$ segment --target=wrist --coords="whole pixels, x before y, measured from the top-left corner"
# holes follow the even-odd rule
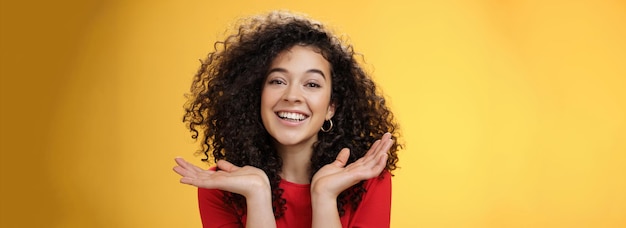
[[[325,199],[335,199],[338,197],[339,193],[335,193],[329,189],[325,188],[324,189],[325,184],[319,184],[313,183],[310,191],[312,199],[314,198]]]
[[[313,207],[320,206],[318,207],[332,208],[336,208],[336,204],[338,195],[334,194],[327,193],[321,192],[311,192],[311,202]]]
[[[247,181],[247,185],[242,189],[240,194],[244,196],[247,200],[250,198],[257,198],[264,197],[268,195],[271,197],[271,188],[268,177],[263,173],[261,173],[257,175],[254,175],[255,178],[251,178],[251,179]]]
[[[332,194],[312,194],[311,198],[312,214],[313,219],[312,223],[312,227],[316,228],[321,227],[341,227],[340,218],[339,213],[337,209],[337,196],[333,196]]]
[[[263,188],[251,189],[252,191],[246,196],[247,218],[247,223],[246,227],[276,227],[276,223],[275,223],[272,205],[272,201],[271,190],[269,186]]]
[[[269,206],[271,212],[272,198],[271,192],[269,188],[258,188],[251,192],[245,196],[248,209],[258,210],[259,209],[265,209]]]
[[[254,200],[260,200],[268,198],[269,198],[271,202],[271,188],[269,185],[265,184],[258,184],[260,185],[255,185],[249,186],[248,190],[244,196],[245,197],[247,201]]]

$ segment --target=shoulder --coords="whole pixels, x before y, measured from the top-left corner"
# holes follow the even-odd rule
[[[391,179],[392,177],[390,171],[384,170],[380,175],[365,181],[364,184],[365,192],[362,193],[362,199],[354,211],[346,210],[346,215],[341,218],[344,225],[344,227],[389,227],[390,222],[391,200]]]
[[[372,200],[376,200],[390,201],[392,192],[392,176],[390,172],[385,170],[378,176],[365,181],[363,185],[365,189],[362,197],[364,201]]]
[[[367,189],[375,187],[380,187],[389,186],[390,189],[391,183],[392,174],[386,169],[382,171],[382,173],[378,176],[365,181],[364,186]]]
[[[220,190],[216,189],[197,188],[198,199],[200,204],[217,204],[221,205],[223,204],[224,192]],[[218,168],[214,166],[207,169],[215,171]]]
[[[245,221],[245,216],[241,217],[234,207],[224,202],[226,192],[216,189],[197,188],[198,204],[202,223],[204,227],[241,227],[242,222]],[[216,170],[213,166],[210,170]]]

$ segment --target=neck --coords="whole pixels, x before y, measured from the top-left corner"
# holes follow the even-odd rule
[[[291,146],[277,145],[277,151],[283,162],[282,168],[280,176],[287,181],[294,183],[301,184],[310,184],[310,161],[312,154],[312,144],[307,144],[301,145],[297,145]]]

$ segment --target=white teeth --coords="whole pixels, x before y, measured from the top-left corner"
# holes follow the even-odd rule
[[[277,113],[280,118],[294,120],[300,121],[305,119],[307,117],[304,115],[299,113],[283,112],[279,112]]]

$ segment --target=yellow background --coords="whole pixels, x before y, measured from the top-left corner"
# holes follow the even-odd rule
[[[198,65],[216,39],[222,38],[229,23],[239,17],[275,9],[292,9],[333,25],[337,32],[348,34],[357,51],[364,54],[369,68],[387,96],[400,122],[407,149],[401,152],[393,188],[392,227],[626,227],[626,2],[617,0],[493,1],[281,1],[14,1],[2,0],[1,9],[1,227],[199,227],[194,188],[180,184],[171,169],[175,155],[200,163],[193,153],[197,148],[182,122],[184,96]]]

